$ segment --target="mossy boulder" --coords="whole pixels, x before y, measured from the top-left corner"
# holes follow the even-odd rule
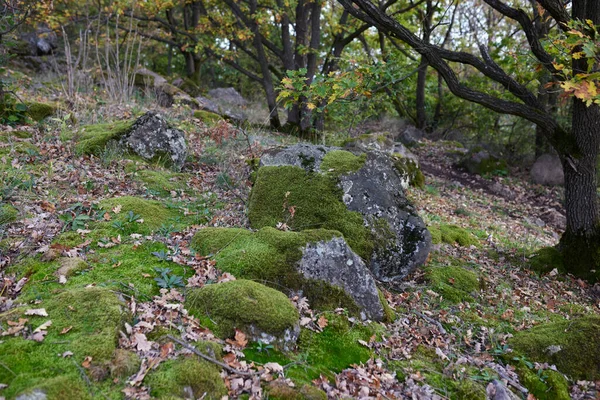
[[[198,359],[194,355],[173,360],[164,361],[155,371],[150,372],[144,380],[144,385],[150,388],[150,393],[153,398],[161,399],[178,398],[196,398],[219,399],[227,395],[227,389],[220,375],[219,370],[215,365],[203,360]]]
[[[201,318],[207,317],[214,322],[213,331],[221,337],[232,337],[237,329],[246,333],[250,340],[276,344],[285,349],[290,348],[296,342],[299,332],[299,313],[288,298],[282,293],[259,283],[247,280],[237,280],[218,284],[208,285],[200,289],[192,289],[187,295],[185,304],[190,313]]]
[[[117,141],[129,132],[134,122],[133,120],[125,120],[123,121],[117,121],[110,123],[106,123],[84,126],[79,133],[79,135],[75,149],[76,153],[81,154],[89,154],[99,155],[104,149],[109,142],[113,140]]]
[[[479,246],[478,238],[465,229],[455,225],[441,224],[436,226],[430,226],[429,229],[432,239],[432,243],[439,244],[444,243],[453,245],[456,244],[466,247],[471,246]]]
[[[530,361],[543,362],[556,365],[559,371],[574,379],[585,380],[597,380],[600,376],[600,316],[594,315],[589,315],[568,320],[543,324],[517,333],[510,339],[509,344],[517,354],[525,355]]]
[[[6,224],[11,223],[17,220],[18,215],[18,211],[12,206],[8,204],[0,204],[0,226]]]
[[[401,279],[424,262],[429,252],[430,237],[424,224],[404,195],[401,178],[389,157],[383,153],[377,152],[355,154],[338,148],[298,144],[279,151],[269,152],[262,157],[250,198],[248,217],[253,228],[260,228],[285,223],[294,230],[322,228],[340,231],[351,248],[365,260],[377,279],[388,281]]]
[[[543,400],[567,400],[571,399],[569,392],[569,384],[566,378],[560,372],[549,369],[537,371],[529,368],[521,363],[516,370],[519,377],[519,381],[528,389],[530,393],[534,395],[536,399]]]
[[[203,256],[214,255],[217,268],[231,273],[237,277],[261,281],[278,289],[301,290],[309,300],[312,307],[323,310],[345,307],[354,315],[361,311],[371,319],[380,320],[384,318],[385,312],[375,282],[362,260],[352,251],[341,237],[341,232],[321,229],[296,232],[282,231],[269,227],[265,227],[254,233],[245,229],[208,228],[198,231],[190,246]]]
[[[26,103],[27,108],[26,115],[35,121],[39,122],[48,117],[53,115],[56,111],[55,106],[49,104],[43,103],[31,102],[33,103]]]
[[[418,163],[415,159],[404,157],[399,154],[393,154],[394,165],[402,177],[403,187],[407,188],[410,186],[415,187],[420,189],[424,189],[425,185],[425,179],[424,175],[421,170]]]
[[[472,271],[462,267],[456,266],[446,266],[444,267],[428,267],[426,270],[426,276],[429,281],[431,289],[442,295],[444,299],[454,303],[458,303],[464,301],[471,302],[475,300],[474,296],[477,292],[479,288],[479,280],[477,275]]]
[[[501,171],[506,172],[507,170],[507,166],[506,161],[495,156],[480,146],[477,146],[472,149],[459,161],[458,166],[473,174],[484,175],[497,173]]]
[[[219,114],[204,110],[197,110],[193,112],[194,119],[195,118],[199,119],[203,122],[208,125],[214,125],[223,119],[221,117]]]

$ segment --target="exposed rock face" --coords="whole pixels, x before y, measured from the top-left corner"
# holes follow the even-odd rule
[[[129,133],[121,138],[120,143],[126,146],[131,151],[145,159],[149,160],[166,157],[174,169],[181,170],[187,155],[187,146],[183,132],[177,129],[170,127],[165,119],[161,116],[153,112],[148,112],[139,118],[133,125]]]
[[[163,107],[171,107],[176,101],[187,105],[193,108],[198,108],[198,102],[188,94],[174,85],[168,83],[166,79],[159,74],[145,68],[136,69],[134,84],[138,87],[151,89],[157,97],[158,104]]]
[[[232,110],[226,106],[221,106],[214,101],[205,97],[199,96],[195,98],[197,102],[200,109],[206,111],[216,114],[232,122],[237,123],[241,123],[247,120],[247,118],[245,114],[241,112],[237,112]]]
[[[297,266],[298,270],[305,278],[323,281],[329,284],[343,289],[358,305],[368,318],[378,321],[384,319],[384,312],[382,304],[379,298],[376,283],[362,259],[352,251],[343,238],[334,238],[331,240],[308,244],[303,250],[303,255]]]
[[[378,280],[389,281],[402,279],[425,261],[430,251],[431,237],[423,222],[404,195],[403,180],[388,155],[380,152],[369,152],[364,156],[363,163],[351,172],[345,172],[337,177],[337,186],[342,189],[341,198],[348,210],[362,214],[363,222],[370,232],[369,242],[360,249],[352,248],[366,259],[368,266]],[[341,153],[338,148],[302,144],[298,144],[285,149],[268,153],[261,158],[260,166],[294,166],[302,168],[309,174],[313,173],[331,176],[331,171],[321,171],[322,164],[328,153],[335,151]],[[249,212],[252,224],[255,213],[253,207],[266,209],[260,204],[266,202],[281,202],[279,198],[268,199],[265,189],[254,186]],[[319,194],[317,194],[313,203],[321,225],[331,229],[340,229],[350,245],[354,246],[361,242],[349,236],[338,226],[327,226],[327,216],[325,212],[320,212]],[[372,250],[369,254],[365,254],[364,249],[370,245]],[[261,173],[259,169],[257,185],[261,185]],[[298,183],[290,181],[290,185]],[[268,173],[273,176],[273,170]],[[305,208],[310,205],[304,204]]]
[[[550,186],[564,185],[564,174],[561,162],[558,156],[551,154],[544,154],[538,158],[534,164],[530,172],[530,175],[532,182],[539,184]]]
[[[419,129],[413,126],[406,126],[400,133],[397,138],[397,140],[406,146],[410,147],[414,146],[420,142],[425,136],[423,132]]]
[[[429,253],[431,244],[431,237],[424,223],[404,195],[403,182],[396,169],[388,157],[384,154],[371,152],[367,154],[365,166],[356,172],[340,177],[340,182],[344,192],[343,200],[349,210],[360,212],[364,217],[374,236],[375,247],[369,266],[371,270],[378,279],[385,281],[400,279],[404,277],[424,263]]]

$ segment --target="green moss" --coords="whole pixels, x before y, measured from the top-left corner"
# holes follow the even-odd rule
[[[536,252],[534,256],[529,259],[529,267],[534,271],[539,274],[543,274],[548,273],[555,268],[561,272],[565,271],[563,257],[559,250],[554,247],[545,247],[540,249]]]
[[[458,244],[462,246],[478,246],[479,243],[476,237],[468,231],[458,226],[454,225],[440,224],[442,225],[427,227],[432,237],[432,243],[437,244],[443,243],[452,244]]]
[[[26,114],[35,121],[39,122],[48,117],[54,114],[56,110],[55,107],[49,104],[32,102],[34,103],[28,103],[26,104],[28,108]]]
[[[534,395],[537,400],[568,400],[571,398],[569,392],[569,384],[565,377],[559,372],[551,370],[543,370],[538,373],[524,365],[520,365],[516,371],[519,376],[519,381]]]
[[[99,205],[103,210],[110,211],[117,206],[121,207],[119,214],[114,215],[112,221],[128,222],[128,218],[130,210],[134,215],[138,215],[144,221],[141,223],[137,222],[140,228],[139,233],[143,233],[143,231],[152,231],[159,228],[171,219],[176,218],[181,214],[175,210],[166,208],[163,204],[157,201],[128,196],[119,197],[102,200]]]
[[[18,308],[0,316],[0,324],[3,330],[8,328],[7,321],[15,321],[19,318],[28,318],[32,330],[49,320],[53,322],[45,339],[41,342],[12,337],[4,337],[0,345],[0,365],[10,368],[0,368],[0,382],[8,384],[7,388],[1,393],[8,398],[35,388],[42,388],[53,399],[64,399],[87,398],[87,390],[81,390],[83,383],[78,367],[85,357],[91,356],[95,365],[110,361],[117,346],[118,333],[126,316],[125,308],[115,293],[103,288],[65,290],[36,305],[35,308],[44,308],[49,313],[47,317],[23,315],[26,308]],[[74,353],[71,359],[60,356],[67,351]],[[67,333],[61,334],[62,330],[70,327]]]
[[[407,181],[410,186],[415,187],[421,189],[425,189],[425,177],[417,163],[413,160],[408,158],[403,157],[399,154],[394,154],[393,157],[394,161],[394,165],[397,170],[403,178],[403,179]]]
[[[200,119],[200,120],[208,125],[214,125],[222,119],[219,115],[208,111],[202,110],[195,110],[193,114],[194,118]]]
[[[292,329],[298,322],[299,314],[288,298],[282,293],[258,283],[246,280],[238,280],[219,284],[208,285],[200,289],[192,289],[186,297],[186,308],[194,315],[206,315],[216,322],[215,333],[222,337],[228,337],[233,335],[236,328],[248,333],[250,326],[255,326],[261,331],[276,335],[281,334],[288,329]]]
[[[11,223],[17,220],[18,215],[18,211],[15,208],[8,204],[0,204],[0,226],[6,224]]]
[[[305,384],[299,388],[301,389],[293,388],[280,381],[274,381],[269,386],[267,390],[269,399],[280,400],[327,400],[327,396],[325,392],[315,387]]]
[[[301,249],[309,243],[313,243],[341,236],[338,231],[318,230],[308,230],[300,232],[282,231],[267,227],[253,233],[245,229],[229,228],[208,228],[200,230],[194,237],[190,246],[202,256],[214,255],[217,268],[230,273],[239,278],[261,281],[277,289],[284,288],[296,290],[301,289],[315,309],[332,309],[343,307],[354,313],[360,311],[355,303],[342,289],[328,285],[322,282],[308,281],[301,277],[294,265],[302,256]]]
[[[184,191],[188,188],[186,182],[189,181],[190,176],[188,174],[176,173],[165,170],[150,170],[144,169],[136,172],[136,177],[143,182],[147,189],[157,192],[164,195],[169,195],[171,191]]]
[[[182,359],[164,361],[155,371],[149,373],[144,381],[144,385],[148,387],[153,398],[163,399],[177,397],[186,398],[190,388],[195,398],[219,399],[223,396],[227,395],[227,390],[217,368],[208,362],[191,357],[186,357]]]
[[[328,322],[327,326],[320,334],[303,328],[298,343],[298,351],[303,354],[310,369],[302,373],[298,371],[290,371],[289,375],[292,379],[296,378],[300,381],[309,381],[318,378],[321,373],[331,378],[332,372],[338,373],[353,364],[365,363],[372,355],[371,350],[360,344],[359,340],[368,341],[377,332],[373,325],[364,326],[360,325],[351,326],[345,317],[326,312],[324,315]]]
[[[118,121],[110,123],[106,123],[86,126],[82,129],[78,142],[75,147],[76,153],[81,154],[93,154],[97,155],[102,151],[109,141],[113,140],[117,140],[123,135],[129,132],[133,124],[133,120],[128,120],[124,121]]]
[[[359,157],[350,152],[342,150],[335,150],[327,153],[323,158],[320,168],[322,172],[335,176],[345,175],[359,170],[364,166],[366,159],[366,154],[362,153]]]
[[[556,365],[559,371],[575,379],[595,380],[600,377],[600,316],[593,315],[540,325],[527,330],[516,333],[513,338],[509,340],[509,345],[518,353],[526,355],[531,361],[546,362]]]
[[[31,138],[33,136],[32,133],[25,131],[15,130],[10,132],[9,133],[9,134],[15,137],[23,139]]]
[[[58,244],[66,247],[71,248],[75,247],[84,242],[84,239],[81,234],[80,234],[75,231],[65,231],[57,236],[54,240],[52,244]]]
[[[446,267],[428,267],[426,270],[426,276],[430,283],[431,289],[442,295],[445,299],[454,303],[465,301],[474,301],[473,293],[477,292],[479,288],[479,281],[477,275],[473,272],[464,268],[456,266],[448,266]]]
[[[342,200],[342,191],[337,186],[337,180],[331,177],[305,171],[300,167],[284,166],[280,167],[266,167],[260,168],[250,197],[248,217],[253,228],[261,228],[267,226],[275,227],[279,222],[285,222],[295,231],[320,228],[339,231],[353,250],[364,259],[370,259],[374,246],[370,230],[365,227],[362,214],[348,210]],[[295,207],[295,213],[293,219],[289,213],[289,207]]]
[[[379,299],[383,307],[384,315],[384,321],[388,322],[392,322],[396,319],[396,315],[394,311],[389,305],[383,293],[380,289],[377,289],[378,293]]]

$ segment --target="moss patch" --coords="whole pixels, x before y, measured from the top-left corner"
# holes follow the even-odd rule
[[[432,237],[432,243],[437,244],[443,243],[452,244],[458,244],[462,246],[472,246],[470,245],[478,246],[479,243],[476,237],[466,230],[458,226],[454,225],[440,224],[442,225],[428,227]]]
[[[555,268],[561,272],[565,272],[563,257],[559,250],[554,247],[544,247],[537,251],[534,256],[529,259],[529,267],[534,271],[539,274],[543,274],[551,272]]]
[[[208,111],[202,110],[195,110],[193,114],[194,118],[200,119],[203,122],[208,125],[214,125],[222,119],[219,115]]]
[[[426,276],[430,283],[431,289],[442,295],[447,300],[456,303],[466,301],[475,301],[473,294],[479,289],[479,281],[477,275],[473,272],[464,268],[456,266],[448,266],[446,267],[429,267],[426,271]]]
[[[188,188],[186,183],[189,179],[189,175],[180,173],[176,173],[164,170],[145,170],[136,171],[136,177],[142,182],[143,182],[147,189],[165,195],[169,195],[171,191],[184,191]]]
[[[0,368],[0,382],[8,384],[8,388],[3,390],[2,395],[11,398],[20,393],[38,388],[46,392],[51,399],[89,398],[78,368],[85,357],[91,356],[95,365],[110,361],[117,346],[118,333],[126,316],[124,306],[112,291],[102,288],[70,290],[57,294],[34,307],[47,309],[48,317],[30,316],[23,315],[26,308],[14,309],[0,316],[0,323],[3,329],[8,329],[7,321],[15,321],[19,318],[28,318],[32,330],[49,320],[53,321],[44,340],[40,343],[20,338],[4,337],[0,347],[0,362],[11,369]],[[67,351],[73,352],[72,358],[65,358],[60,355]],[[61,334],[62,329],[72,327],[67,333]]]
[[[285,222],[295,231],[320,228],[339,231],[353,250],[364,259],[370,259],[374,246],[370,230],[364,224],[362,214],[348,210],[342,200],[342,190],[337,187],[337,180],[333,177],[307,172],[301,168],[289,166],[267,167],[260,168],[250,197],[248,214],[250,222],[253,228],[261,228],[267,226],[275,227],[279,222]],[[293,218],[288,210],[294,206],[295,212]]]
[[[195,398],[219,399],[223,396],[227,395],[227,390],[219,374],[219,370],[212,364],[206,361],[199,360],[194,357],[186,357],[182,359],[170,360],[163,363],[154,371],[148,374],[144,381],[144,385],[150,388],[150,392],[153,398],[165,399],[174,397],[181,398],[187,398],[190,388]]]
[[[0,204],[0,226],[6,224],[11,223],[17,220],[18,215],[18,211],[15,208],[8,204]]]
[[[186,299],[186,308],[194,315],[206,315],[216,322],[215,333],[222,337],[233,336],[235,327],[248,333],[251,325],[255,326],[261,331],[276,335],[283,333],[286,329],[292,329],[298,322],[299,314],[288,298],[282,293],[258,283],[246,280],[238,280],[219,284],[209,285],[197,290],[191,290]]]
[[[28,103],[26,104],[28,108],[26,113],[29,117],[35,121],[41,121],[46,118],[54,114],[56,110],[55,107],[49,104],[32,102],[34,103]]]
[[[133,124],[134,120],[127,120],[108,123],[98,124],[85,126],[82,130],[78,142],[75,147],[76,153],[81,154],[98,154],[102,151],[109,141],[113,140],[117,140],[123,135],[129,132]]]
[[[366,154],[364,153],[359,156],[357,156],[350,152],[342,150],[335,150],[327,153],[323,158],[320,168],[322,172],[335,176],[345,175],[359,170],[364,166],[366,159]]]
[[[177,218],[180,214],[177,210],[166,208],[161,202],[136,197],[126,196],[102,200],[99,204],[103,210],[110,211],[120,205],[120,212],[114,215],[112,221],[120,221],[124,223],[134,223],[139,225],[138,233],[145,233],[159,228],[173,218]],[[130,211],[134,216],[139,216],[136,222],[130,222],[131,216]],[[144,222],[138,222],[141,218]]]
[[[569,392],[569,384],[565,377],[559,372],[551,370],[543,370],[538,373],[524,365],[521,365],[517,367],[516,371],[519,376],[519,381],[534,395],[536,399],[543,400],[568,400],[571,398]]]
[[[559,371],[575,379],[595,380],[600,377],[600,316],[591,315],[563,321],[548,323],[517,333],[509,342],[510,346],[518,353],[526,355],[530,360],[555,364]]]

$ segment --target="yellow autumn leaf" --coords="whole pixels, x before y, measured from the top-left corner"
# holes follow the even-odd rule
[[[314,103],[310,102],[308,104],[307,102],[307,107],[309,110],[313,110],[317,107],[316,106]]]

